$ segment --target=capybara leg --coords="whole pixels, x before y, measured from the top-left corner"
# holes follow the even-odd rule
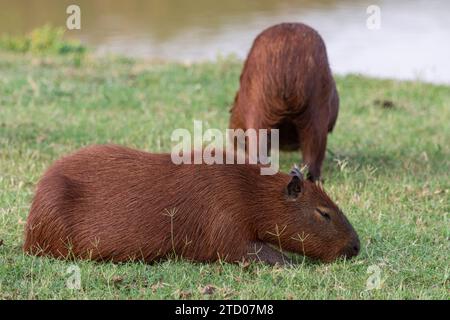
[[[248,248],[247,259],[253,261],[257,261],[266,263],[272,265],[285,265],[290,263],[290,259],[286,255],[264,243],[260,242],[255,242],[250,244]]]
[[[312,181],[316,181],[320,179],[321,173],[321,168],[325,155],[326,146],[327,140],[327,133],[324,133],[312,127],[308,127],[300,132],[299,137],[301,149],[303,157],[303,165],[308,165],[308,178]]]

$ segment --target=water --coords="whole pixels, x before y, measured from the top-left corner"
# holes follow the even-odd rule
[[[219,55],[235,54],[241,58],[245,57],[255,36],[263,29],[276,23],[301,21],[311,25],[321,33],[326,42],[332,69],[338,74],[359,73],[379,77],[418,80],[450,84],[450,20],[447,16],[450,12],[450,1],[399,0],[383,1],[322,0],[318,1],[270,0],[231,0],[221,1],[199,0],[129,0],[125,1],[99,0],[68,1],[62,0],[0,0],[0,33],[23,33],[46,23],[51,23],[56,26],[65,26],[66,8],[69,4],[79,4],[82,14],[82,30],[67,32],[68,37],[75,38],[94,48],[99,55],[107,53],[118,53],[130,56],[186,61],[196,61],[215,58]],[[366,25],[368,5],[378,5],[381,10],[381,24],[379,30],[369,30]]]

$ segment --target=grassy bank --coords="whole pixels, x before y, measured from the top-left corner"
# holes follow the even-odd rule
[[[319,298],[449,298],[449,245],[450,87],[412,82],[401,82],[370,79],[358,76],[336,77],[341,99],[341,110],[335,131],[330,137],[324,171],[327,192],[337,200],[360,234],[363,251],[357,259],[329,264],[319,264],[306,260],[291,268],[275,268],[259,264],[244,266],[217,263],[197,264],[175,259],[151,265],[140,263],[115,264],[80,261],[76,263],[81,271],[81,290],[67,289],[66,282],[70,277],[66,269],[74,263],[26,256],[21,251],[23,229],[35,184],[46,167],[63,154],[89,144],[112,142],[155,152],[169,152],[171,147],[170,134],[174,128],[193,128],[193,119],[202,120],[211,128],[226,128],[229,115],[228,111],[237,88],[241,62],[230,59],[188,66],[172,63],[152,63],[121,58],[94,58],[87,56],[42,56],[0,52],[0,299],[27,298],[33,299],[62,298],[258,298],[292,299]],[[298,153],[281,153],[281,169],[287,171],[298,159]],[[378,275],[381,280],[379,289],[367,290],[367,280]]]

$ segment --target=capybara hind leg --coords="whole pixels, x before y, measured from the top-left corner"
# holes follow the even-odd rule
[[[290,259],[286,255],[264,243],[260,242],[255,242],[250,244],[248,248],[247,259],[253,261],[257,261],[266,263],[272,265],[285,265],[290,263]]]
[[[307,165],[308,169],[308,178],[312,181],[316,181],[320,179],[321,173],[321,168],[325,155],[326,146],[327,140],[327,133],[322,132],[318,130],[313,127],[308,127],[301,131],[299,134],[300,145],[303,157],[303,165]]]

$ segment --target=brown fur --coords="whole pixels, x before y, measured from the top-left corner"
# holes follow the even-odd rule
[[[171,162],[170,154],[153,154],[113,145],[103,145],[84,148],[55,162],[42,177],[38,185],[27,222],[24,249],[27,253],[64,258],[74,257],[97,260],[125,261],[131,259],[142,259],[148,262],[163,258],[173,253],[195,261],[212,261],[220,259],[231,262],[256,259],[272,264],[285,262],[283,255],[268,244],[325,261],[331,261],[342,255],[352,256],[358,253],[359,244],[357,235],[346,218],[320,187],[311,182],[296,179],[281,173],[271,176],[261,176],[259,165],[176,165]],[[292,186],[300,190],[297,196],[288,195],[286,188],[290,181],[297,181]],[[318,207],[328,212],[332,220],[326,219],[317,212]]]
[[[310,177],[313,181],[320,178],[322,163],[325,155],[327,135],[334,127],[337,118],[339,106],[339,99],[335,83],[329,67],[325,44],[319,34],[311,28],[301,23],[283,23],[269,28],[262,32],[255,40],[247,58],[240,79],[240,87],[235,99],[234,105],[231,111],[230,128],[235,129],[280,129],[280,148],[287,150],[301,149],[303,154],[303,163],[309,166]]]

